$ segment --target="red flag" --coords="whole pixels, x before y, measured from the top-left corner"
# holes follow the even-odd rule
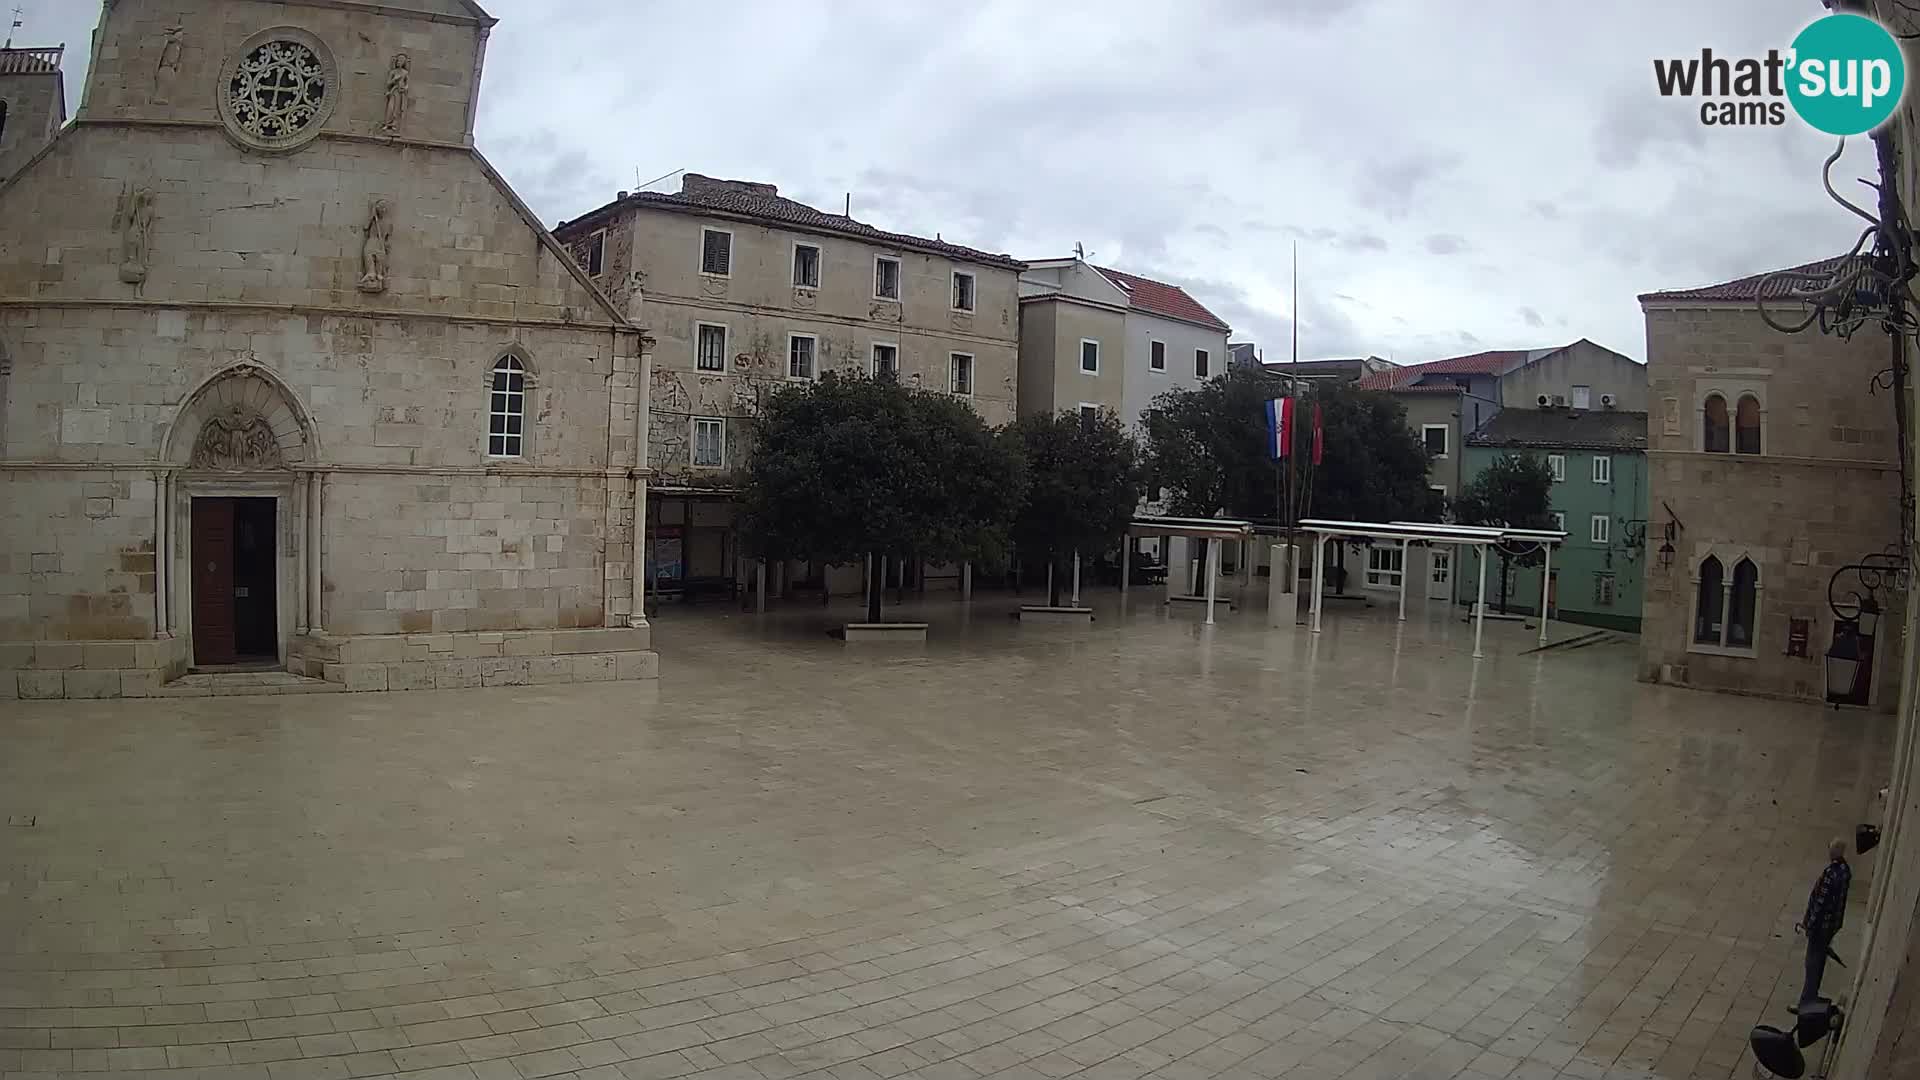
[[[1313,417],[1313,433],[1312,464],[1316,466],[1321,465],[1324,454],[1324,436],[1322,407],[1316,402]]]

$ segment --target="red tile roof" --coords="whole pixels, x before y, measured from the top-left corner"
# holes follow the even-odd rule
[[[1094,267],[1098,272],[1118,284],[1129,293],[1130,306],[1148,312],[1229,332],[1229,326],[1178,286],[1103,267]]]
[[[1524,364],[1529,354],[1528,350],[1492,350],[1368,374],[1356,382],[1357,388],[1371,390],[1392,390],[1397,392],[1456,393],[1462,388],[1449,383],[1414,385],[1417,380],[1429,374],[1477,374],[1500,375]]]
[[[1689,300],[1731,302],[1754,302],[1761,298],[1762,286],[1765,282],[1765,299],[1789,299],[1793,289],[1809,287],[1809,282],[1784,277],[1767,282],[1770,276],[1784,271],[1769,271],[1712,285],[1689,289],[1669,290],[1641,294],[1638,298],[1641,302]],[[1847,256],[1837,256],[1789,268],[1785,272],[1825,275],[1838,268]]]

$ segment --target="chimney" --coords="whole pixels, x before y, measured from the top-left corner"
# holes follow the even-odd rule
[[[623,201],[629,196],[629,192],[622,190],[617,193],[617,201]]]
[[[731,194],[745,194],[766,197],[777,197],[777,186],[765,183],[719,179],[691,172],[683,175],[681,194],[691,196]]]

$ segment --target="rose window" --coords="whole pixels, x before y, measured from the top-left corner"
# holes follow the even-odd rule
[[[259,45],[246,55],[233,70],[228,90],[229,112],[235,125],[247,134],[262,141],[273,142],[289,139],[303,132],[321,114],[328,90],[326,67],[310,48],[296,41],[272,40]]]

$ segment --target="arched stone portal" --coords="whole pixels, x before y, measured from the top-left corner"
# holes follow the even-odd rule
[[[318,625],[318,447],[314,424],[289,387],[266,367],[248,361],[216,372],[183,400],[162,441],[162,458],[168,465],[161,532],[167,580],[159,590],[162,608],[155,621],[166,631],[186,633],[188,655],[196,665],[284,664],[292,637]]]

